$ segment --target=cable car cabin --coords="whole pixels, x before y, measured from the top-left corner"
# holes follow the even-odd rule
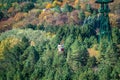
[[[110,3],[114,1],[115,0],[97,0],[94,2],[99,3]]]
[[[64,52],[64,45],[58,45],[58,51],[60,52]]]

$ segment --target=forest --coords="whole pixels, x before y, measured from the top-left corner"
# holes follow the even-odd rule
[[[99,10],[98,12],[99,5],[93,0],[0,0],[0,80],[120,80],[120,15],[119,17],[120,11],[120,1],[116,0],[109,5],[111,10],[109,14],[111,30],[111,36],[112,38],[110,42],[105,41],[101,42],[99,36],[100,36],[99,17],[98,19]],[[58,51],[58,45],[64,45],[64,51]]]

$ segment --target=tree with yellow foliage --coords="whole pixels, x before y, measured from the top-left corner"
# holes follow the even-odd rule
[[[53,8],[54,7],[58,5],[61,6],[62,4],[63,3],[57,0],[55,0],[52,4]]]
[[[57,6],[61,6],[62,4],[62,2],[57,0],[54,0],[53,3],[49,3],[46,5],[46,9],[52,8]]]
[[[11,37],[12,38],[8,38],[6,39],[1,41],[0,44],[0,59],[4,59],[4,52],[9,50],[16,45],[19,41],[19,39]]]

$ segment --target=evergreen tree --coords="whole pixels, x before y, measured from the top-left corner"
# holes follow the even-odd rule
[[[99,73],[100,71],[99,76],[100,80],[102,79],[103,80],[109,79],[107,80],[111,79],[114,79],[115,80],[119,79],[118,73],[120,72],[116,71],[115,65],[118,65],[116,64],[120,62],[118,62],[120,56],[119,55],[117,50],[117,46],[112,44],[113,45],[108,45],[110,46],[106,47],[106,52],[105,50],[104,55],[102,55],[99,67]]]
[[[4,15],[2,11],[0,11],[0,21],[4,16]]]
[[[31,75],[31,74],[34,70],[35,69],[34,66],[38,60],[39,59],[39,55],[33,46],[31,46],[26,49],[21,57],[23,61],[22,63],[23,67],[22,74],[25,79],[29,79]]]
[[[67,3],[64,5],[62,12],[63,10],[64,13],[73,11],[73,7],[71,6]]]
[[[86,4],[86,10],[91,13],[92,13],[93,10],[90,4]]]
[[[60,6],[56,5],[58,6],[55,6],[54,11],[60,13],[61,13],[61,9]]]
[[[116,27],[112,29],[112,37],[114,38],[112,38],[114,43],[119,44],[120,42],[120,30]]]
[[[80,20],[80,24],[83,24],[85,18],[85,14],[83,10],[80,10],[78,14],[78,16]]]

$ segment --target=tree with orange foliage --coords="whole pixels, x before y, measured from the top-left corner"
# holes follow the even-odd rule
[[[48,3],[46,7],[46,9],[52,8],[52,4],[50,3]]]
[[[74,4],[76,9],[79,9],[77,10],[81,9],[80,2],[80,0],[75,0],[75,3]]]
[[[75,0],[74,3],[74,5],[78,5],[76,4],[80,3],[80,0]]]
[[[53,3],[49,3],[46,5],[46,9],[53,8],[51,7],[61,6],[62,4],[63,3],[57,0],[54,0]]]
[[[10,13],[14,12],[14,7],[10,7],[8,10],[8,13]]]

